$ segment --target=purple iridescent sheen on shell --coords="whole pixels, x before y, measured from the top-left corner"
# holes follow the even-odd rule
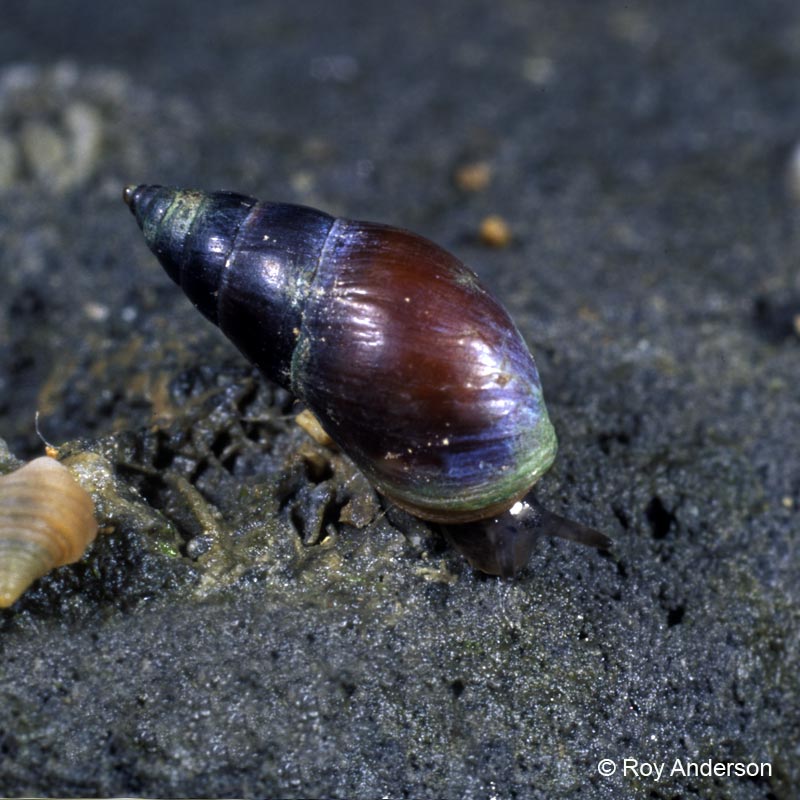
[[[338,219],[306,207],[260,201],[230,192],[200,193],[150,186],[127,188],[125,196],[153,252],[192,301],[271,379],[290,389],[315,413],[328,433],[387,498],[424,519],[446,522],[480,519],[502,512],[523,496],[549,467],[555,455],[556,439],[544,405],[538,374],[531,353],[505,310],[457,258],[433,243],[408,231],[374,223]]]

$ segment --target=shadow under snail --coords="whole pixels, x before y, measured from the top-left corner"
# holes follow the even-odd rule
[[[375,223],[341,219],[308,207],[260,201],[237,193],[188,191],[152,185],[126,186],[124,196],[155,256],[188,297],[268,378],[291,391],[315,414],[328,434],[388,500],[421,519],[434,523],[477,570],[509,577],[524,567],[539,534],[556,535],[596,547],[608,547],[606,535],[542,509],[528,492],[553,463],[557,441],[546,411],[534,358],[505,309],[481,284],[476,275],[446,250],[412,232]]]

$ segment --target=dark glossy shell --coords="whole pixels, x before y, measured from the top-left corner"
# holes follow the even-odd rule
[[[325,429],[385,496],[421,518],[453,523],[490,517],[512,506],[550,466],[556,453],[556,439],[547,415],[533,358],[506,311],[459,260],[438,246],[412,232],[373,223],[338,219],[311,208],[259,201],[239,194],[190,192],[154,186],[128,187],[124,195],[155,255],[200,311],[213,322],[271,379],[288,388],[317,415]]]

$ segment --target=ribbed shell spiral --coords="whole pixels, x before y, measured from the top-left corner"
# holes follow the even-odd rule
[[[80,487],[66,467],[49,457],[41,457],[0,478],[0,607],[9,607],[38,578],[55,568],[78,560],[97,534],[93,502],[87,492]]]

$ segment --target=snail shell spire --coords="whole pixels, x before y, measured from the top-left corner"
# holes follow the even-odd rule
[[[262,202],[234,192],[208,193],[178,190],[159,186],[126,187],[123,195],[142,229],[146,242],[172,279],[181,287],[193,304],[231,339],[249,360],[273,380],[287,387],[291,380],[291,360],[304,309],[323,246],[335,220],[322,212],[299,206]]]
[[[0,478],[0,609],[11,606],[35,580],[55,568],[79,560],[96,535],[97,529],[91,497],[79,485],[66,467],[49,457],[41,457],[30,462],[21,468]]]
[[[154,254],[192,301],[265,374],[304,401],[327,432],[386,497],[421,518],[449,523],[488,518],[505,510],[524,495],[552,463],[557,448],[533,358],[507,312],[458,259],[434,243],[408,231],[374,223],[339,219],[307,207],[265,202],[226,192],[205,193],[152,186],[129,186],[123,194]]]

